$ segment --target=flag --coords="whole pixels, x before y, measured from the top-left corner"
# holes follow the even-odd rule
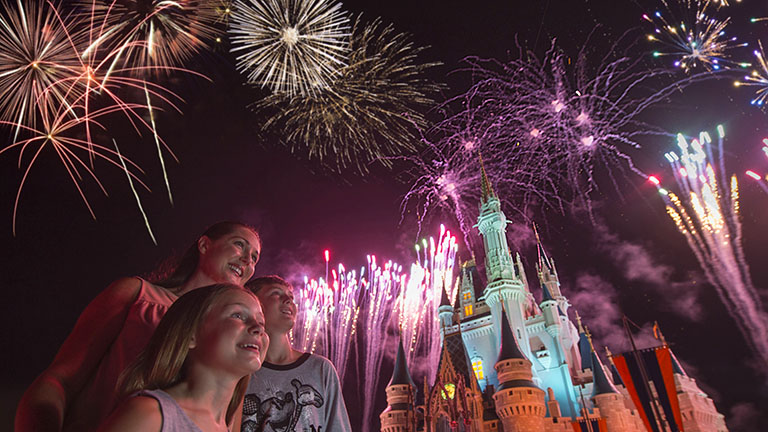
[[[590,431],[589,427],[591,426],[591,431],[596,432],[608,432],[607,426],[606,419],[602,418],[591,418],[587,420],[583,418],[581,418],[571,422],[574,432],[588,432]]]
[[[681,415],[674,380],[674,371],[670,353],[668,347],[662,346],[637,351],[644,365],[648,380],[652,382],[658,396],[658,404],[662,411],[672,432],[683,432]],[[648,431],[655,432],[661,432],[665,430],[657,421],[653,413],[651,397],[644,384],[639,365],[634,354],[630,353],[625,353],[613,357],[614,364],[624,384]]]

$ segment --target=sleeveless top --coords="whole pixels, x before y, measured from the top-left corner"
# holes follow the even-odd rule
[[[151,397],[157,400],[160,406],[160,410],[162,419],[162,425],[161,432],[202,432],[200,428],[192,421],[174,399],[168,394],[161,390],[143,390],[132,396],[146,396]]]
[[[162,317],[177,297],[166,289],[154,285],[138,277],[141,283],[139,293],[134,303],[130,306],[122,328],[108,350],[98,364],[93,375],[89,379],[81,391],[73,400],[66,414],[63,430],[85,432],[96,430],[116,406],[118,402],[117,382],[120,375],[138,356],[145,347]]]

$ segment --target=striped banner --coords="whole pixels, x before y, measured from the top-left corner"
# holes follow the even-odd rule
[[[602,418],[598,418],[586,420],[582,418],[571,422],[574,432],[590,432],[590,430],[593,432],[608,432],[607,426],[606,419]]]
[[[662,346],[637,351],[644,365],[649,381],[653,383],[658,397],[657,401],[663,412],[671,432],[683,432],[681,415],[674,380],[674,371],[670,353],[668,347]],[[633,353],[625,353],[613,357],[614,365],[624,384],[640,416],[649,432],[660,432],[668,430],[657,422],[653,414],[651,396],[644,385],[640,368]]]

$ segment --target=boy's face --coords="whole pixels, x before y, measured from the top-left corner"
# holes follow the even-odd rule
[[[291,287],[278,284],[271,284],[261,288],[257,293],[257,296],[261,302],[266,324],[267,333],[288,333],[293,327],[296,321],[297,310],[297,306],[294,301],[293,289]]]

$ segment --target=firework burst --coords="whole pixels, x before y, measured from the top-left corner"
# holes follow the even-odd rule
[[[263,127],[286,131],[285,140],[291,144],[293,150],[308,147],[309,158],[316,158],[338,172],[351,167],[362,173],[367,172],[369,163],[377,161],[388,168],[392,157],[415,152],[419,142],[417,132],[428,125],[422,112],[432,105],[442,86],[425,78],[425,73],[438,63],[418,63],[416,57],[424,48],[414,46],[406,34],[396,32],[391,25],[385,26],[378,19],[365,26],[358,17],[353,27],[349,65],[340,70],[340,75],[326,88],[311,95],[289,98],[275,94],[255,103],[256,109],[262,111],[273,110],[273,114]]]
[[[347,63],[349,28],[349,19],[339,3],[328,0],[237,0],[231,19],[231,37],[233,44],[232,53],[238,53],[238,69],[247,74],[249,82],[270,89],[275,93],[289,95],[310,95],[329,86],[330,82]]]
[[[0,118],[5,121],[35,127],[38,121],[37,104],[43,101],[48,104],[46,111],[54,111],[60,105],[69,105],[82,94],[82,87],[65,84],[66,78],[78,73],[81,64],[78,58],[77,47],[84,42],[84,35],[81,31],[72,35],[73,21],[69,19],[59,19],[52,4],[32,2],[25,2],[18,0],[14,6],[6,2],[1,3],[8,16],[0,16]]]
[[[669,56],[674,58],[674,66],[688,72],[700,67],[706,70],[716,70],[733,66],[748,67],[749,64],[729,60],[730,51],[738,47],[746,46],[746,43],[739,43],[736,37],[729,37],[724,33],[730,21],[730,17],[722,20],[713,17],[708,10],[711,6],[718,7],[727,6],[727,2],[720,2],[708,0],[678,0],[675,4],[678,14],[674,13],[667,0],[662,0],[669,16],[674,18],[667,19],[664,14],[658,11],[650,14],[644,14],[643,18],[655,26],[654,32],[647,36],[648,40],[659,43],[663,48],[653,52],[653,57],[662,57]]]
[[[159,0],[80,0],[80,7],[85,10],[82,15],[90,21],[90,32],[93,43],[100,46],[108,46],[108,51],[118,53],[113,58],[113,63],[122,62],[125,69],[135,68],[134,71],[144,73],[151,71],[163,72],[182,65],[217,36],[215,25],[217,20],[216,9],[205,0],[179,0],[175,1]]]
[[[739,203],[738,184],[735,176],[731,176],[729,183],[723,180],[726,174],[722,157],[724,132],[722,126],[718,126],[718,141],[715,149],[708,133],[702,132],[697,139],[688,140],[682,134],[678,135],[677,143],[681,153],[670,152],[665,155],[671,166],[680,190],[680,196],[659,187],[658,180],[654,181],[667,204],[666,210],[694,253],[708,280],[716,289],[719,296],[748,343],[763,363],[768,362],[768,315],[764,309],[758,292],[753,285],[742,247],[742,231],[739,216]]]
[[[484,159],[486,172],[506,207],[518,212],[517,216],[528,219],[532,212],[548,207],[563,212],[567,209],[586,210],[592,215],[591,196],[598,188],[594,172],[599,169],[608,176],[618,191],[618,176],[630,173],[644,175],[632,163],[630,152],[640,146],[639,140],[642,136],[665,133],[641,120],[642,114],[680,88],[692,82],[711,77],[711,73],[700,73],[676,79],[665,68],[647,69],[641,59],[626,54],[634,45],[631,34],[624,34],[603,58],[593,56],[594,51],[587,42],[575,58],[569,57],[554,44],[541,58],[519,46],[519,55],[508,63],[474,58],[466,59],[475,84],[463,94],[447,102],[446,106],[459,106],[457,112],[448,116],[436,126],[434,144],[425,139],[427,149],[418,157],[407,157],[414,163],[412,187],[403,202],[403,213],[412,202],[418,207],[420,218],[437,207],[451,208],[460,223],[467,243],[471,244],[468,229],[476,218],[480,193],[480,153]]]
[[[758,68],[754,70],[741,81],[737,81],[734,83],[737,87],[744,86],[752,86],[756,87],[755,96],[750,103],[762,108],[768,97],[768,63],[766,63],[765,54],[761,42],[758,41],[759,49],[753,52],[757,60]]]

